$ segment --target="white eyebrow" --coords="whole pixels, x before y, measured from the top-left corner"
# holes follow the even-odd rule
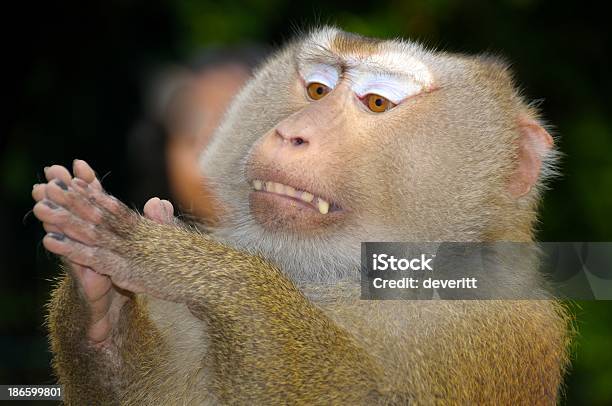
[[[339,80],[340,72],[338,68],[327,64],[307,64],[299,67],[299,72],[306,84],[316,82],[321,83],[330,88],[334,88]]]
[[[382,73],[374,73],[365,72],[361,73],[351,73],[352,89],[356,94],[360,98],[368,94],[376,94],[385,97],[393,103],[398,104],[405,99],[411,96],[421,93],[425,87],[410,79]]]
[[[430,88],[433,83],[433,76],[425,64],[418,59],[405,52],[400,52],[393,50],[387,50],[362,58],[351,58],[347,61],[350,66],[348,75],[353,83],[352,90],[360,97],[370,94],[377,94],[384,97],[397,104],[407,98]]]
[[[375,72],[380,70],[399,76],[403,76],[410,79],[413,82],[423,87],[430,87],[433,83],[433,75],[425,64],[417,58],[406,53],[395,50],[386,50],[386,51],[371,55],[359,62],[359,68]]]

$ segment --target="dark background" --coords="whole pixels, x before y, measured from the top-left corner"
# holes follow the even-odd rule
[[[406,36],[445,50],[473,53],[488,51],[508,57],[528,98],[539,101],[545,118],[554,126],[563,155],[562,176],[553,182],[544,203],[539,239],[550,241],[612,241],[612,143],[610,105],[612,94],[609,14],[595,3],[533,0],[483,1],[373,2],[361,5],[352,1],[316,1],[305,4],[264,0],[242,2],[196,1],[109,1],[101,2],[20,2],[2,10],[3,117],[0,129],[0,384],[52,383],[44,325],[44,305],[48,299],[52,278],[58,274],[54,261],[41,247],[42,229],[31,215],[24,218],[32,204],[30,196],[32,184],[42,179],[42,168],[52,163],[69,165],[74,157],[88,160],[102,174],[110,172],[105,181],[107,190],[141,208],[144,197],[133,197],[126,137],[143,114],[143,97],[151,72],[160,65],[187,60],[205,46],[258,42],[278,47],[299,29],[322,23],[335,23],[347,30],[380,37]],[[573,304],[580,333],[573,356],[573,368],[567,379],[566,403],[612,404],[612,302],[583,302]]]

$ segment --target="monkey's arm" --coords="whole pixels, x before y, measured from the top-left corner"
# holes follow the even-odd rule
[[[215,369],[214,392],[225,401],[232,402],[256,399],[260,402],[277,402],[288,399],[309,404],[336,401],[352,403],[382,396],[377,385],[381,380],[381,372],[373,359],[348,333],[336,325],[316,307],[275,267],[263,259],[234,250],[196,232],[181,227],[159,226],[140,217],[128,239],[131,248],[122,253],[143,273],[134,277],[142,282],[145,291],[158,292],[171,300],[185,301],[195,314],[208,322],[210,334],[210,357]]]
[[[46,248],[75,262],[109,275],[115,285],[133,292],[144,292],[163,299],[184,303],[209,323],[209,361],[214,365],[213,390],[220,399],[228,402],[254,400],[265,402],[290,399],[310,403],[337,401],[348,402],[364,402],[369,398],[378,398],[385,389],[378,386],[383,380],[377,363],[357,341],[305,298],[297,288],[274,266],[258,257],[239,252],[195,231],[175,225],[161,225],[142,217],[102,191],[91,187],[79,179],[74,179],[67,190],[49,183],[48,196],[59,208],[51,209],[45,204],[34,208],[40,219],[57,227],[62,233],[50,233],[42,240]]]

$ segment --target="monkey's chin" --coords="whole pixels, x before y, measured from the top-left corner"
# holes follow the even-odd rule
[[[296,199],[290,197],[262,191],[252,191],[249,196],[249,201],[251,213],[257,222],[266,229],[276,231],[280,230],[303,233],[319,233],[324,229],[335,228],[341,225],[346,213],[342,210],[334,211],[323,214],[311,205]]]

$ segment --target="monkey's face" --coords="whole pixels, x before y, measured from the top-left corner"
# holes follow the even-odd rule
[[[356,265],[360,241],[471,240],[485,239],[492,218],[511,217],[504,211],[517,205],[509,191],[509,183],[517,166],[518,134],[516,130],[519,117],[525,106],[517,95],[505,69],[498,64],[476,59],[431,52],[411,43],[372,40],[325,28],[280,52],[265,65],[238,97],[204,157],[203,170],[215,185],[224,213],[219,233],[231,243],[263,253],[287,268],[303,269],[308,261],[316,267],[346,268],[347,262]]]
[[[364,200],[363,192],[351,177],[355,174],[350,168],[351,163],[367,146],[363,136],[368,134],[362,126],[350,124],[359,122],[360,115],[368,115],[367,108],[355,94],[347,82],[332,74],[327,78],[321,75],[322,68],[314,68],[315,72],[296,78],[292,96],[299,107],[294,113],[281,120],[256,141],[247,157],[246,172],[247,180],[253,189],[249,194],[249,204],[252,215],[261,226],[271,231],[280,230],[304,234],[323,233],[326,229],[341,227],[353,216],[360,211],[359,202]]]

